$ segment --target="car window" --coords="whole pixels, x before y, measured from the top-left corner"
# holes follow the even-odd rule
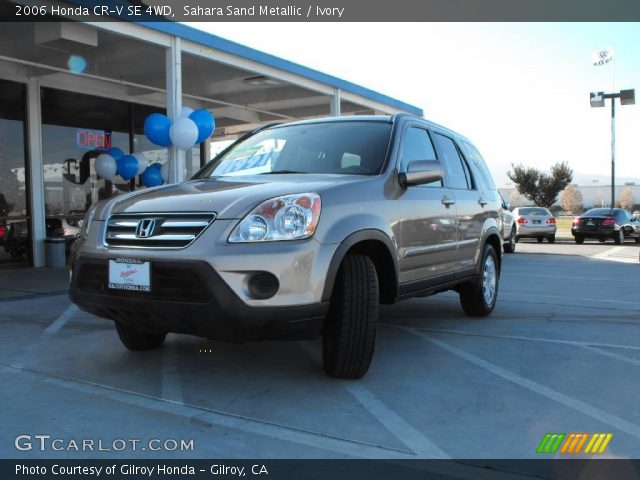
[[[551,216],[550,212],[545,208],[535,207],[523,207],[525,208],[520,208],[518,211],[519,215],[532,215],[547,216]]]
[[[437,160],[436,154],[429,136],[428,132],[424,129],[416,127],[409,127],[406,132],[404,138],[399,169],[400,172],[406,172],[408,166],[410,162],[420,160]],[[438,180],[422,186],[438,187],[442,186],[442,180]]]
[[[475,146],[468,142],[462,141],[460,145],[464,154],[466,159],[475,167],[475,171],[479,173],[480,177],[485,188],[492,190],[496,189],[492,176],[482,156]]]
[[[445,168],[447,180],[447,185],[452,188],[461,189],[469,189],[471,185],[467,172],[464,165],[464,161],[460,156],[456,147],[452,139],[434,132],[433,138],[441,160]]]

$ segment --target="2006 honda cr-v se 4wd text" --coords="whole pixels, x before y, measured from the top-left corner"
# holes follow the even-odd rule
[[[483,317],[493,311],[497,296],[501,262],[501,199],[481,155],[470,141],[448,129],[407,114],[388,116],[361,116],[318,119],[260,128],[239,139],[203,168],[189,181],[132,192],[97,203],[87,212],[81,237],[74,246],[71,261],[70,299],[83,310],[114,320],[121,342],[132,351],[160,348],[168,332],[185,333],[223,341],[274,340],[303,340],[323,337],[323,367],[329,375],[341,378],[361,378],[368,370],[374,350],[380,304],[451,290],[457,291],[466,314]]]

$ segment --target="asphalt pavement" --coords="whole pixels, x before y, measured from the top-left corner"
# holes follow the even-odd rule
[[[66,276],[64,270],[4,270],[0,272],[0,419],[0,458],[542,458],[535,451],[547,432],[601,432],[614,434],[600,458],[637,458],[640,451],[640,333],[640,266],[638,245],[543,243],[521,242],[515,254],[505,256],[497,306],[491,318],[478,319],[464,316],[454,292],[384,306],[374,360],[368,375],[360,381],[339,381],[325,376],[320,365],[320,342],[225,344],[182,335],[169,335],[163,349],[144,353],[127,352],[119,342],[112,323],[77,310],[65,296]],[[42,451],[33,436],[40,434],[60,439],[61,452],[49,447]],[[69,448],[70,441],[94,440],[94,449]],[[25,437],[14,446],[18,435],[32,436],[31,450]],[[138,440],[135,451],[130,440]]]

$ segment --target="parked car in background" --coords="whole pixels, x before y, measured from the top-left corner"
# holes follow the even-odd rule
[[[636,210],[638,211],[634,211],[632,215],[633,215],[634,218],[640,220],[640,210]]]
[[[15,221],[8,224],[4,244],[4,249],[12,258],[17,259],[27,256],[29,248],[29,230],[27,221]]]
[[[509,210],[510,206],[508,202],[500,195],[502,203],[501,217],[502,223],[502,227],[503,249],[505,253],[514,253],[516,246],[516,230],[517,230],[515,217],[513,213]]]
[[[7,229],[5,225],[0,224],[0,245],[3,245],[7,234]]]
[[[597,239],[601,242],[605,242],[608,239],[613,239],[616,245],[623,245],[625,238],[635,238],[636,243],[640,243],[640,220],[632,216],[627,210],[620,208],[595,208],[589,210],[579,217],[575,218],[572,225],[571,232],[577,244],[582,244],[586,238],[592,238]]]
[[[515,241],[517,242],[522,238],[536,238],[539,244],[546,238],[551,243],[555,242],[556,231],[557,227],[555,218],[548,209],[541,207],[521,207],[513,209],[513,214],[515,218],[516,226],[516,232]]]
[[[66,252],[69,252],[72,244],[80,235],[81,231],[81,226],[82,219],[68,219],[60,217],[51,217],[46,219],[46,233],[48,237],[63,237],[65,240],[65,248]]]

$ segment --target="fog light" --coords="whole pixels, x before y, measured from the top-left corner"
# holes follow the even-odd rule
[[[275,295],[279,288],[279,281],[274,275],[268,272],[256,272],[249,277],[247,285],[249,293],[252,298],[261,300],[270,298]]]

